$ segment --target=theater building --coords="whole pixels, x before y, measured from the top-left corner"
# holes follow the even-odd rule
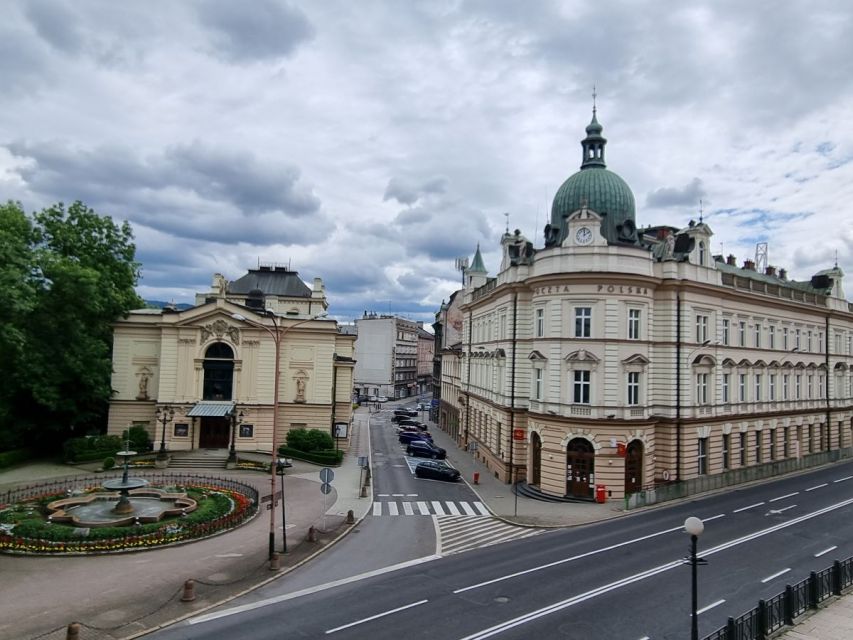
[[[701,218],[684,226],[637,227],[633,194],[625,181],[606,168],[603,130],[594,113],[582,143],[582,167],[557,190],[542,247],[535,247],[517,231],[502,236],[502,261],[496,276],[490,278],[477,248],[462,294],[461,370],[455,387],[442,392],[458,404],[461,426],[456,439],[503,481],[520,480],[549,495],[591,500],[597,485],[605,485],[608,498],[622,498],[648,487],[749,469],[766,472],[788,469],[781,460],[818,461],[853,453],[853,306],[844,298],[842,270],[833,265],[805,281],[792,281],[782,269],[710,254],[713,231]]]

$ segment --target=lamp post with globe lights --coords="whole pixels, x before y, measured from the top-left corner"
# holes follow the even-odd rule
[[[157,456],[157,460],[162,462],[168,459],[168,455],[166,449],[165,440],[166,424],[172,420],[174,416],[174,408],[168,405],[165,405],[156,409],[155,414],[156,418],[162,423],[162,430],[160,447]]]
[[[275,356],[274,373],[272,443],[270,473],[270,488],[271,492],[270,517],[268,540],[268,552],[270,562],[275,558],[275,497],[276,487],[278,438],[277,433],[279,417],[280,363],[282,341],[287,332],[301,325],[327,316],[326,311],[286,326],[280,324],[281,316],[278,316],[272,309],[265,309],[259,314],[271,319],[274,328],[270,329],[267,325],[250,319],[238,313],[231,314],[234,319],[264,330],[272,337],[275,347]],[[286,552],[286,546],[282,549]]]
[[[697,547],[698,537],[704,532],[704,524],[702,520],[696,517],[691,516],[686,519],[684,523],[685,530],[691,537],[691,541],[689,561],[690,561],[692,573],[692,596],[691,619],[691,640],[699,640],[698,629],[698,564],[704,564],[704,560],[697,557]]]

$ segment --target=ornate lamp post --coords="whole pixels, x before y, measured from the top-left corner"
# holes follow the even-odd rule
[[[293,328],[303,324],[327,316],[326,311],[317,315],[300,321],[288,326],[283,326],[279,324],[280,317],[271,310],[267,309],[261,313],[272,320],[274,329],[239,314],[232,314],[233,318],[266,331],[274,341],[275,349],[275,359],[273,399],[273,415],[270,481],[271,496],[269,532],[268,540],[269,558],[272,562],[275,552],[275,499],[277,467],[279,406],[280,370],[281,346],[284,335]],[[286,553],[286,539],[284,549]]]
[[[174,408],[169,405],[164,405],[157,408],[155,415],[162,424],[162,431],[160,447],[157,456],[157,460],[164,461],[168,459],[165,442],[166,424],[172,420],[174,416]]]
[[[230,414],[232,430],[231,441],[227,463],[229,465],[236,465],[237,461],[236,446],[236,428],[243,422],[244,414],[242,410],[237,414],[236,405]]]
[[[691,565],[692,573],[692,598],[691,621],[691,640],[699,640],[698,629],[698,616],[697,612],[698,604],[698,587],[697,582],[698,564],[704,564],[704,560],[697,557],[697,547],[698,537],[704,530],[704,525],[701,519],[694,517],[688,517],[685,521],[684,526],[685,530],[691,537],[691,543],[689,560]]]

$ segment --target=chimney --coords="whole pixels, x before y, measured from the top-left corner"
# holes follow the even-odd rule
[[[755,265],[754,261],[747,259],[745,259],[743,265],[743,269],[748,270],[754,271],[755,269]]]
[[[726,264],[732,266],[736,266],[736,258],[733,254],[729,254],[726,260]]]
[[[776,274],[776,270],[775,266],[769,265],[766,268],[765,274],[769,276],[775,276]]]
[[[780,269],[779,272],[779,278],[783,280],[786,280],[787,278],[787,274],[786,269]]]

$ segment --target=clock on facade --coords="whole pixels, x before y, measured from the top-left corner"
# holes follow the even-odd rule
[[[581,245],[585,245],[591,243],[593,239],[593,234],[590,228],[584,226],[579,228],[576,232],[576,242]]]

